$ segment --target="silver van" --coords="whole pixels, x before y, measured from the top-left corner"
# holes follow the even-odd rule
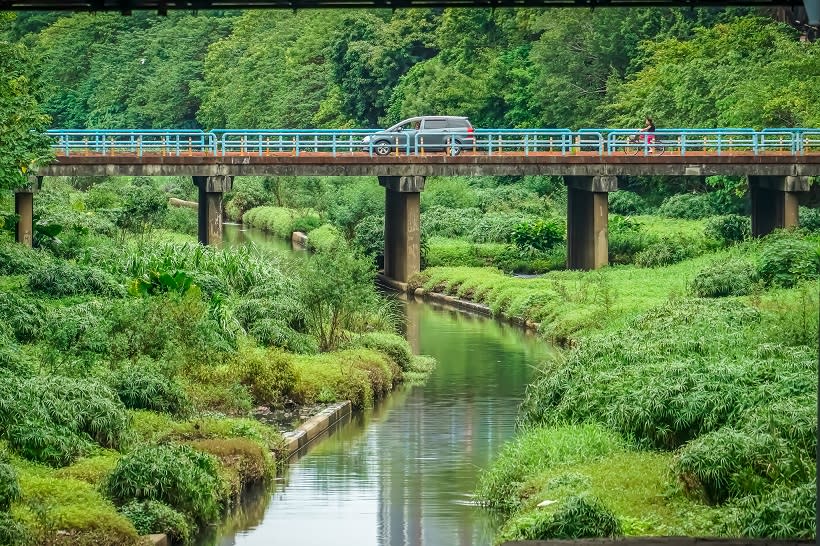
[[[363,143],[369,150],[372,142],[372,148],[375,153],[382,156],[387,155],[392,152],[405,153],[409,149],[411,153],[416,153],[417,147],[427,151],[445,151],[450,154],[455,155],[459,154],[463,148],[473,146],[475,142],[474,128],[466,117],[452,116],[421,116],[404,120],[395,125],[377,133],[364,137]]]

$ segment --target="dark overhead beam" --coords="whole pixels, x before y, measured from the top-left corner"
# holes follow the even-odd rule
[[[740,6],[762,7],[803,6],[803,0],[707,0],[703,1],[689,0],[178,0],[69,0],[65,1],[49,0],[0,0],[0,11],[12,10],[17,11],[37,10],[56,11],[111,11],[130,12],[134,10],[150,10],[162,13],[176,9],[187,10],[272,8],[289,9],[337,8],[465,7],[672,7],[707,7]]]

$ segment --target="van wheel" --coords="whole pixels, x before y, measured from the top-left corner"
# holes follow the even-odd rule
[[[462,143],[457,140],[450,140],[448,139],[445,144],[446,144],[445,152],[449,155],[456,156],[460,154],[462,147]]]
[[[383,156],[388,155],[391,151],[391,147],[389,142],[383,140],[375,143],[374,150],[377,155]]]

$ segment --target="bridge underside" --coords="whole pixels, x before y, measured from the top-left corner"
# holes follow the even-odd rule
[[[222,156],[187,155],[173,156],[146,156],[142,157],[87,155],[58,156],[56,163],[38,169],[38,175],[45,176],[382,176],[496,176],[515,175],[616,176],[658,175],[665,176],[711,176],[716,175],[739,176],[820,176],[820,154],[814,153],[795,156],[790,154],[737,155],[635,156],[601,156],[594,154],[563,155],[559,154],[502,154],[490,156],[465,154],[454,157],[442,155],[374,157],[354,154],[332,158],[324,154],[305,155]]]
[[[128,13],[134,10],[152,10],[163,13],[173,9],[193,10],[271,8],[289,9],[334,8],[408,8],[483,7],[487,8],[502,7],[652,7],[701,7],[750,6],[763,7],[802,6],[802,0],[593,0],[187,0],[183,1],[163,0],[0,0],[0,10],[97,11],[117,11]]]

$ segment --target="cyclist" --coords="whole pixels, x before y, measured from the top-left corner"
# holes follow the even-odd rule
[[[646,143],[650,145],[649,153],[653,153],[655,150],[654,144],[655,142],[655,125],[651,117],[645,117],[645,124],[644,128],[638,131],[647,133],[646,138]]]

